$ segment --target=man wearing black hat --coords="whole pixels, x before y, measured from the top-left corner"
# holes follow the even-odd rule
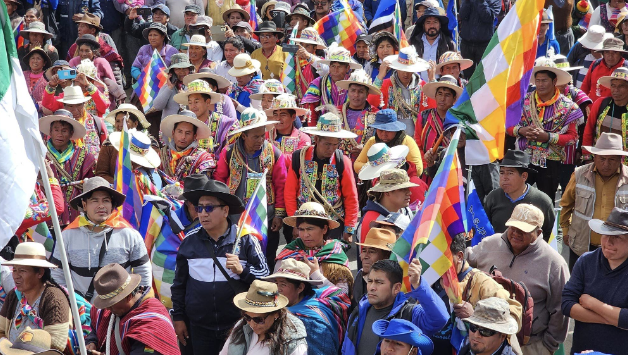
[[[517,150],[509,150],[500,164],[500,187],[494,190],[487,195],[484,201],[484,205],[488,218],[494,229],[495,233],[503,233],[507,228],[505,224],[511,216],[515,208],[518,204],[525,203],[531,204],[539,208],[544,214],[544,221],[542,229],[544,239],[548,240],[551,234],[555,219],[554,207],[551,198],[527,182],[531,174],[536,174],[536,171],[530,167],[530,156],[525,152]]]
[[[418,19],[414,30],[409,40],[411,45],[415,47],[418,55],[427,61],[432,61],[436,64],[442,54],[448,51],[456,51],[456,46],[451,37],[451,33],[448,28],[448,18],[440,13],[438,8],[427,8],[423,15]]]
[[[365,71],[368,71],[365,66],[370,64],[369,62],[371,57],[370,56],[369,48],[372,40],[372,36],[367,34],[360,34],[356,40],[355,46],[356,52],[353,56],[353,59],[358,63],[364,67]]]
[[[262,47],[256,50],[251,54],[251,58],[259,61],[261,65],[260,69],[261,71],[263,80],[274,79],[279,79],[281,74],[283,71],[283,67],[286,62],[287,54],[283,52],[282,47],[278,45],[278,41],[284,36],[283,32],[278,30],[275,23],[271,21],[264,21],[259,26],[258,31],[253,31],[259,38]]]
[[[191,334],[191,344],[195,354],[217,355],[222,348],[231,328],[241,317],[240,310],[234,306],[232,299],[238,293],[247,289],[254,279],[269,275],[265,257],[258,241],[254,236],[246,235],[241,238],[236,238],[237,226],[228,219],[229,214],[236,214],[244,212],[242,201],[236,196],[231,194],[228,185],[214,180],[209,180],[204,186],[198,189],[184,192],[183,197],[195,206],[201,226],[193,229],[187,233],[178,250],[174,282],[171,288],[173,305],[172,316],[178,339],[182,344],[186,345]],[[240,254],[231,254],[236,244]],[[184,321],[186,315],[189,320],[189,330]]]

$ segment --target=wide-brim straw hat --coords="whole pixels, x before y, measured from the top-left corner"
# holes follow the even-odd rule
[[[250,20],[250,16],[248,12],[242,9],[239,5],[235,4],[230,8],[223,13],[222,17],[225,23],[229,22],[228,21],[228,17],[232,12],[236,12],[240,13],[243,17],[244,21],[248,22]]]
[[[409,148],[404,145],[400,145],[390,148],[384,143],[377,143],[370,147],[367,153],[368,161],[359,172],[358,176],[360,180],[372,180],[380,176],[381,172],[398,167],[400,163],[404,163],[406,157],[409,152]]]
[[[251,58],[249,54],[245,53],[240,53],[234,58],[233,63],[233,67],[229,69],[228,74],[234,77],[238,77],[252,74],[257,72],[261,68],[261,63],[257,60]]]
[[[201,35],[192,35],[189,42],[181,44],[181,46],[187,47],[192,46],[197,46],[206,48],[212,46],[206,42],[206,40],[205,36]]]
[[[323,280],[314,280],[310,279],[310,269],[308,265],[302,262],[295,259],[289,258],[282,260],[280,268],[276,272],[271,275],[262,278],[262,280],[272,281],[278,278],[284,278],[301,282],[308,283],[313,286],[320,286],[324,284]]]
[[[442,54],[438,61],[438,63],[436,66],[436,73],[440,73],[441,68],[446,65],[452,64],[456,64],[456,63],[460,65],[460,69],[461,71],[469,68],[474,65],[472,60],[463,58],[458,52],[449,51]]]
[[[235,306],[245,312],[258,313],[268,313],[276,311],[286,307],[289,302],[288,298],[278,293],[277,284],[260,280],[254,280],[248,291],[237,294],[233,299]]]
[[[133,129],[128,130],[130,137],[130,160],[134,163],[147,168],[158,168],[161,164],[161,159],[158,153],[151,146],[151,141],[147,134]],[[110,134],[109,138],[112,145],[116,150],[119,150],[122,132],[114,132]]]
[[[345,90],[349,90],[349,85],[360,85],[365,87],[368,89],[368,93],[372,95],[381,95],[381,90],[374,85],[373,85],[369,75],[362,69],[358,69],[353,72],[348,80],[341,80],[336,83],[338,87]]]
[[[603,221],[599,219],[593,219],[588,222],[589,226],[591,230],[601,235],[621,235],[628,234],[628,212],[624,210],[614,206],[606,221]]]
[[[211,69],[207,68],[203,68],[197,73],[189,74],[184,77],[182,81],[185,86],[189,85],[189,83],[195,80],[204,79],[211,79],[215,80],[219,89],[226,88],[230,87],[232,84],[229,80],[223,77],[216,74],[210,72]]]
[[[38,54],[41,56],[45,63],[43,67],[43,70],[47,70],[51,65],[51,60],[50,58],[43,48],[39,47],[34,47],[25,55],[23,59],[23,63],[28,67],[30,67],[29,62],[30,57],[34,54]]]
[[[383,59],[389,63],[389,68],[394,69],[399,71],[416,73],[426,71],[429,67],[428,62],[419,57],[416,50],[413,46],[409,46],[401,49],[400,50],[399,54],[387,56],[387,57]]]
[[[102,177],[97,176],[91,178],[85,179],[83,183],[83,192],[75,197],[70,201],[70,205],[73,209],[78,210],[81,205],[81,201],[83,197],[92,192],[99,191],[104,191],[110,193],[112,198],[112,205],[116,208],[122,205],[126,197],[125,195],[111,187],[110,183]]]
[[[83,124],[74,119],[72,115],[69,111],[63,110],[57,110],[54,114],[42,117],[39,121],[39,131],[50,137],[50,133],[51,123],[57,121],[61,121],[69,123],[73,128],[73,134],[70,138],[71,140],[75,140],[83,138],[86,134],[86,129]]]
[[[435,99],[436,93],[439,88],[443,87],[456,91],[456,98],[459,98],[463,91],[463,88],[459,86],[456,79],[452,76],[448,75],[444,75],[439,78],[439,81],[433,82],[428,83],[424,85],[423,90],[426,96],[430,98]]]
[[[195,94],[202,94],[210,96],[211,99],[210,104],[214,104],[222,101],[222,94],[213,91],[209,85],[209,83],[204,80],[199,79],[189,82],[185,91],[175,94],[173,98],[175,102],[181,105],[188,105],[188,96]]]
[[[611,75],[609,76],[604,76],[598,79],[598,83],[602,86],[610,89],[612,79],[613,80],[621,80],[628,81],[628,68],[620,67],[616,69],[615,69]]]
[[[110,112],[105,118],[105,120],[113,125],[115,124],[115,118],[118,113],[122,112],[126,112],[134,115],[138,120],[141,124],[143,128],[147,128],[151,126],[151,125],[145,117],[145,115],[139,110],[138,110],[136,106],[131,104],[124,103],[119,105],[116,109]]]
[[[274,111],[279,110],[294,110],[297,116],[302,116],[307,114],[308,110],[303,108],[299,107],[296,102],[296,97],[293,95],[284,93],[276,96],[273,100],[269,109],[265,110],[266,115],[270,117],[274,115]],[[269,94],[268,92],[264,94]]]
[[[258,93],[250,95],[251,100],[262,100],[264,95],[272,95],[277,96],[286,93],[285,87],[282,82],[276,79],[269,79],[264,81],[264,82],[259,88]]]
[[[53,34],[52,34],[45,29],[45,24],[41,23],[43,22],[36,21],[29,24],[28,28],[24,29],[25,30],[20,31],[20,36],[26,38],[28,38],[29,33],[39,33],[44,35],[44,39],[47,40],[53,38]]]
[[[194,113],[188,110],[183,110],[177,114],[170,115],[163,119],[160,125],[160,129],[164,137],[171,139],[173,130],[175,125],[180,122],[186,122],[191,124],[197,127],[197,140],[209,138],[211,135],[211,131],[209,127],[204,123],[199,120]]]
[[[338,228],[340,224],[331,218],[327,213],[322,205],[316,202],[306,202],[296,211],[294,216],[286,217],[283,219],[283,223],[296,229],[296,222],[297,218],[313,218],[327,220],[329,224],[329,228],[332,229]]]
[[[338,46],[338,44],[334,42],[329,46],[328,50],[328,54],[327,58],[317,61],[322,64],[330,65],[332,62],[336,62],[349,64],[350,69],[362,69],[362,66],[353,59],[349,51],[343,47]]]
[[[45,248],[43,244],[36,242],[24,242],[17,245],[15,252],[14,259],[2,263],[3,266],[29,266],[34,267],[57,268],[57,266],[47,261]]]
[[[327,47],[320,37],[317,31],[312,27],[307,27],[302,30],[299,38],[291,38],[290,40],[296,43],[312,44],[317,46],[316,49],[326,49]]]
[[[141,282],[141,276],[136,274],[129,274],[120,264],[112,263],[101,268],[93,279],[94,289],[98,294],[92,301],[95,308],[104,309],[110,307],[123,300],[133,292]]]
[[[366,247],[370,247],[380,249],[387,251],[392,251],[392,247],[397,239],[395,233],[389,229],[381,228],[370,228],[365,238],[364,243],[356,243],[356,245]]]
[[[616,133],[612,133],[604,132],[600,136],[596,142],[595,146],[584,146],[582,147],[594,155],[617,156],[628,156],[628,152],[624,151],[623,148],[622,137]]]
[[[88,96],[85,96],[80,86],[70,85],[63,89],[64,96],[56,101],[66,104],[78,104],[87,102],[92,98]]]
[[[230,133],[229,136],[233,136],[240,133],[257,128],[264,127],[268,127],[280,123],[277,121],[269,121],[266,114],[264,112],[251,107],[244,110],[241,114],[240,121],[240,128]]]
[[[390,169],[385,171],[381,172],[379,182],[374,186],[368,190],[369,193],[374,192],[387,192],[394,191],[406,188],[416,187],[420,185],[411,182],[406,171],[401,169]]]
[[[343,123],[341,119],[333,113],[329,112],[320,116],[315,127],[305,127],[301,128],[302,132],[307,134],[326,137],[345,139],[350,139],[357,138],[356,134],[347,130],[343,129]]]
[[[545,57],[541,57],[536,60],[532,71],[531,80],[534,80],[536,73],[540,71],[549,71],[555,74],[557,78],[556,86],[566,85],[572,80],[572,76],[564,70],[557,68],[555,63],[550,59]]]

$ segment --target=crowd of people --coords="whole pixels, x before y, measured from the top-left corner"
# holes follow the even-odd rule
[[[430,285],[421,274],[425,267],[418,259],[402,264],[392,248],[420,210],[456,128],[444,125],[447,112],[463,94],[475,70],[488,70],[483,55],[505,14],[516,6],[509,0],[456,0],[458,28],[452,34],[446,9],[452,0],[398,0],[405,40],[400,41],[394,24],[375,19],[381,0],[202,0],[132,0],[46,1],[4,0],[14,33],[27,87],[39,114],[39,127],[47,149],[46,164],[54,201],[47,201],[41,180],[36,186],[24,221],[3,253],[0,281],[0,354],[73,354],[78,350],[77,328],[82,328],[89,354],[237,355],[250,354],[406,354],[541,355],[563,350],[571,318],[575,321],[571,354],[592,351],[621,355],[628,347],[628,179],[628,10],[624,1],[566,0],[541,13],[537,57],[517,124],[506,129],[504,159],[480,166],[465,166],[465,133],[457,142],[458,157],[465,173],[464,190],[473,184],[495,234],[471,246],[474,231],[451,236],[450,245],[438,246],[451,257],[462,301],[454,303],[447,278]],[[113,187],[122,139],[126,136],[139,198],[154,195],[168,202],[166,210],[181,223],[174,272],[155,267],[155,254],[138,229],[123,217],[120,208],[128,197]],[[314,24],[347,5],[364,30],[349,47],[324,41]],[[58,214],[81,322],[72,317],[62,251],[33,238],[39,225],[51,230],[53,207]],[[147,110],[132,87],[157,55],[164,62],[166,79]],[[262,183],[267,204],[264,238],[240,232],[238,221]],[[548,241],[559,232],[570,256],[565,260]],[[286,65],[296,70],[291,90],[284,86]],[[357,248],[357,270],[350,269],[348,249]]]

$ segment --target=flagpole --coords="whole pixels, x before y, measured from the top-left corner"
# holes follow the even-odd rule
[[[241,236],[240,234],[243,228],[243,224],[238,226],[238,228],[232,254],[238,255],[239,253],[239,247]],[[257,195],[257,193],[261,186],[261,182],[266,183],[266,176],[268,169],[265,169],[263,174],[252,195],[251,194],[252,197]],[[247,205],[244,216],[245,216],[249,215],[252,204],[248,203],[247,204]]]
[[[54,207],[54,200],[49,180],[43,155],[41,154],[37,154],[43,183],[55,234],[56,247],[60,248],[60,258],[66,283],[71,309],[74,321],[74,327],[77,334],[80,352],[82,354],[87,354],[83,332],[72,280],[61,229],[56,209]]]

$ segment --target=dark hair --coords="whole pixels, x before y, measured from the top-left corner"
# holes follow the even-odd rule
[[[535,73],[535,79],[538,74],[545,74],[553,80],[557,78],[557,75],[553,72],[546,70],[540,70]]]
[[[112,201],[112,209],[118,208],[120,206],[119,205],[115,203],[115,199],[113,197],[111,193],[105,190],[100,189],[96,189],[86,193],[85,195],[81,197],[81,201],[83,201],[85,202],[92,197],[93,193],[96,192],[100,191],[105,192],[109,195]]]
[[[379,261],[375,262],[371,268],[371,272],[374,271],[383,271],[386,275],[391,284],[401,283],[403,279],[403,271],[401,267],[397,261],[391,260],[389,259],[379,260]]]
[[[137,123],[137,130],[140,131],[145,129],[141,123],[136,115],[129,112],[129,118],[132,122]]]
[[[381,43],[385,42],[389,42],[393,47],[395,51],[399,51],[399,44],[395,42],[392,38],[385,36],[381,36],[383,37],[378,38],[378,40],[374,42],[373,46],[374,50],[375,57],[377,57],[377,49]]]
[[[180,123],[187,123],[192,125],[193,127],[193,133],[196,134],[197,134],[198,127],[197,126],[192,124],[188,122],[180,121],[182,122],[178,122],[174,124],[173,130],[175,130]]]
[[[41,279],[42,284],[49,284],[49,286],[54,287],[55,287],[61,290],[65,296],[67,301],[70,305],[70,301],[69,296],[66,289],[62,287],[52,278],[51,274],[51,270],[50,268],[38,267],[32,267],[34,272],[37,273],[42,269],[44,269],[44,273]]]
[[[168,43],[168,38],[167,34],[165,34],[158,29],[156,28],[150,28],[147,34],[147,38],[148,36],[153,31],[157,31],[159,35],[161,35],[163,37],[163,41],[164,45]]]
[[[460,233],[456,235],[455,235],[452,241],[450,246],[450,250],[452,254],[456,254],[460,252],[464,252],[467,246],[467,242],[464,233]]]
[[[328,220],[318,218],[298,217],[297,217],[295,225],[297,228],[300,224],[305,223],[310,224],[318,227],[322,229],[327,225],[328,229],[327,233],[325,233],[324,238],[325,240],[328,237],[331,229],[329,226],[329,224]]]
[[[242,40],[239,37],[235,36],[236,37],[232,37],[228,38],[225,42],[225,47],[227,43],[232,45],[240,51],[243,51],[244,49],[244,44]]]
[[[437,88],[435,94],[438,93],[439,90],[447,90],[451,92],[454,98],[454,100],[457,96],[457,95],[456,91],[451,88],[442,86]]]
[[[65,126],[69,127],[72,136],[74,132],[74,128],[73,125],[67,122],[62,120],[57,120],[59,121],[54,121],[50,123],[50,131],[52,131],[52,128],[55,123],[60,123],[62,126],[67,127]]]
[[[285,351],[285,346],[288,342],[287,335],[296,333],[297,331],[295,326],[288,318],[288,312],[285,307],[277,311],[265,314],[267,322],[275,314],[278,316],[266,333],[265,339],[262,342],[270,348],[270,354],[283,354]],[[230,335],[232,344],[241,344],[245,342],[243,328],[246,323],[242,318],[232,329]]]
[[[38,19],[42,19],[43,17],[43,15],[41,11],[35,7],[32,7],[25,11],[25,14],[29,12],[34,12],[35,17]]]
[[[216,88],[217,89],[213,91],[217,91],[218,87],[218,84],[216,80],[212,78],[203,78],[203,80],[207,82],[210,85]],[[204,93],[203,95],[205,95]],[[209,96],[208,94],[207,96]]]
[[[286,281],[293,285],[297,288],[302,284],[304,284],[304,290],[300,293],[304,296],[311,296],[315,294],[315,293],[311,284],[307,282],[285,278]]]
[[[93,43],[88,42],[84,42],[78,46],[79,50],[81,46],[88,46],[93,53],[94,55],[94,57],[100,57],[100,50],[98,46],[97,46]]]
[[[369,88],[367,86],[360,84],[362,83],[354,82],[354,83],[350,83],[348,86],[348,90],[349,89],[353,86],[357,86],[363,88],[367,91],[367,95],[369,91]]]

